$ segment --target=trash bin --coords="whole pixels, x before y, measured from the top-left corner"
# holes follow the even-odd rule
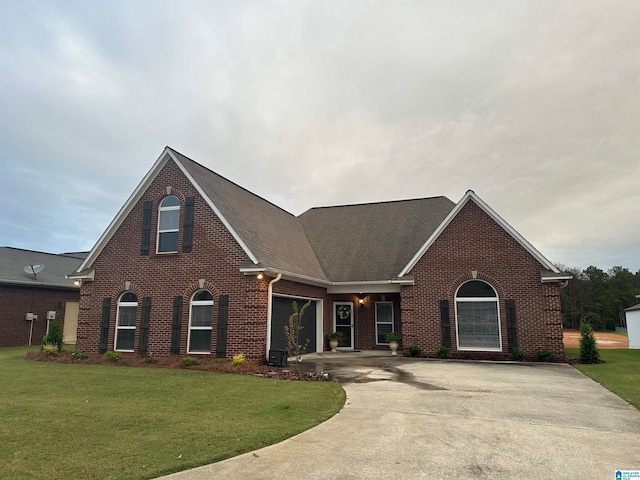
[[[286,366],[287,362],[287,358],[286,351],[282,349],[270,349],[268,356],[268,365],[282,367]]]

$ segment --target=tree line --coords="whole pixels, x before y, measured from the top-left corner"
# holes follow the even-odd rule
[[[583,270],[576,267],[567,267],[563,265],[556,265],[560,270],[574,275],[567,286],[561,289],[561,308],[564,328],[578,329],[581,323],[590,323],[595,330],[615,330],[615,327],[626,327],[624,309],[640,303],[640,298],[635,297],[640,294],[640,270],[632,274],[627,267],[615,266],[606,272],[594,266],[590,266]]]

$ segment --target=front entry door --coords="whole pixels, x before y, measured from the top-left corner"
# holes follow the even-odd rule
[[[338,348],[349,350],[353,350],[354,347],[353,302],[334,302],[333,312],[334,322],[334,331],[340,332],[344,335],[344,339],[339,342]]]

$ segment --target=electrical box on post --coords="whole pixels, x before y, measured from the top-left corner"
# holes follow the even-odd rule
[[[30,313],[26,313],[25,320],[28,321],[36,321],[38,317],[36,314],[29,312]]]
[[[46,319],[49,320],[55,320],[56,318],[56,311],[47,311]]]

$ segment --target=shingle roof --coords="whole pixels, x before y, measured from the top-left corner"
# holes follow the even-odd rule
[[[299,217],[321,264],[330,280],[336,282],[390,280],[395,279],[403,268],[453,208],[455,204],[444,196],[430,198],[318,208],[312,208]]]
[[[243,188],[177,152],[172,150],[174,154],[247,246],[263,266],[324,280],[328,280],[317,259],[301,224],[295,216]]]
[[[20,249],[11,247],[0,247],[0,283],[5,283],[38,286],[50,286],[70,288],[74,288],[74,281],[64,277],[76,269],[82,261],[82,257],[74,257],[69,254],[53,254]],[[28,265],[35,265],[42,264],[46,266],[34,279],[33,276],[24,272],[24,267]]]

